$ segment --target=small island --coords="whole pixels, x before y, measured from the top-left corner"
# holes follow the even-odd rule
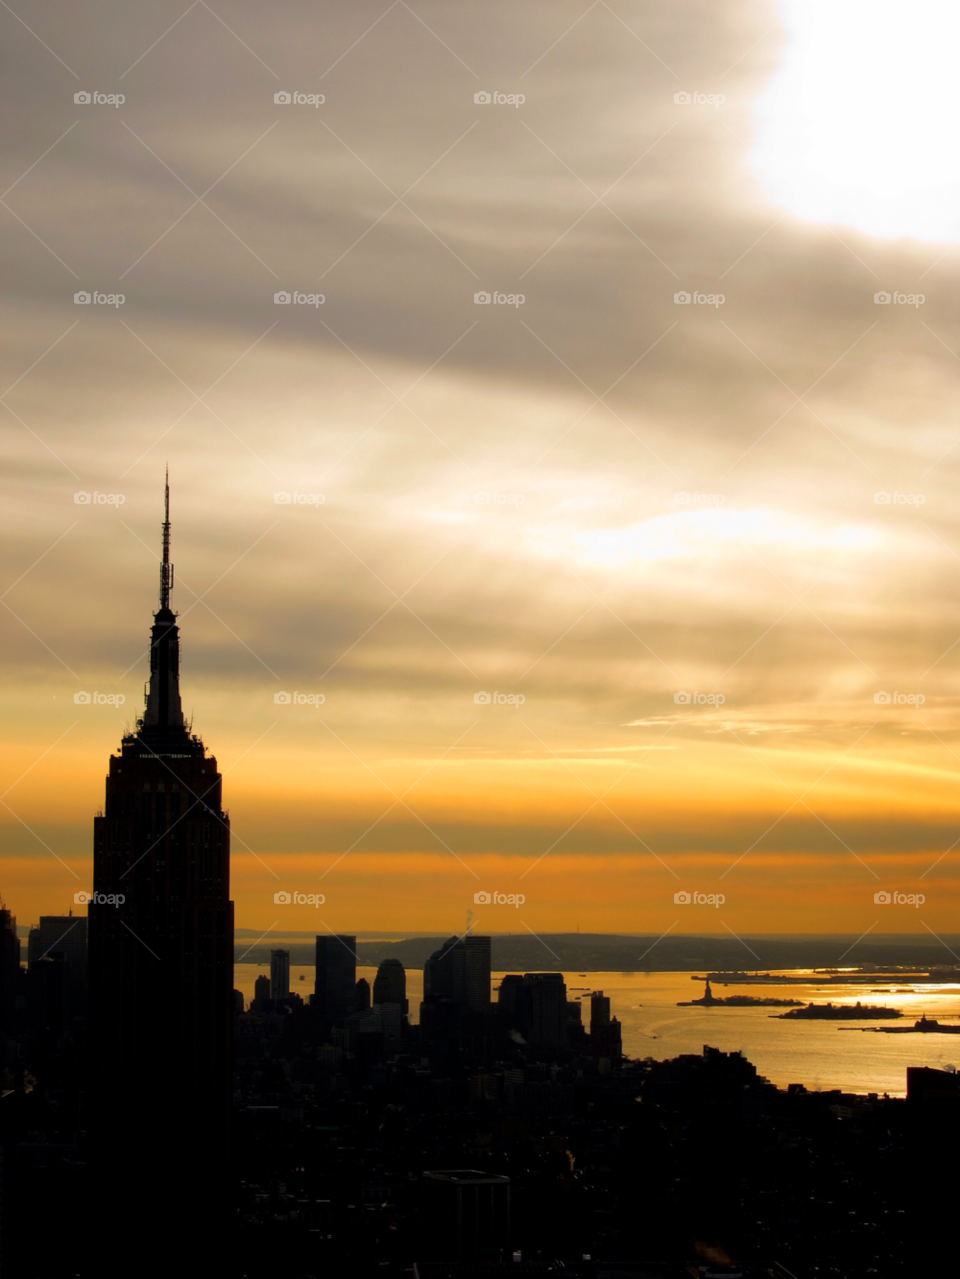
[[[798,1000],[738,995],[716,998],[712,993],[710,981],[708,977],[703,997],[689,1001],[678,1001],[677,1007],[753,1007],[757,1006],[770,1007],[800,1007],[802,1002]]]
[[[781,1019],[824,1020],[874,1020],[881,1019],[888,1020],[901,1018],[903,1014],[899,1010],[882,1006],[862,1005],[859,1001],[852,1007],[829,1003],[822,1005],[810,1004],[795,1008],[788,1012],[776,1015]]]
[[[862,1033],[871,1033],[903,1034],[924,1033],[960,1034],[960,1025],[943,1025],[933,1018],[929,1019],[923,1014],[920,1019],[911,1027],[899,1027],[895,1028],[879,1027],[859,1028]]]

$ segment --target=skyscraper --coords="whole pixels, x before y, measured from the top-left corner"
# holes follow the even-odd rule
[[[352,1009],[356,985],[356,936],[328,934],[316,936],[315,992],[312,1003],[319,1009],[321,1017],[335,1024],[340,1024]]]
[[[30,929],[28,941],[28,962],[31,969],[46,958],[62,957],[65,967],[66,1016],[70,1019],[83,1014],[85,1004],[87,973],[87,919],[82,916],[75,916],[71,913],[66,916],[40,916],[37,927]]]
[[[562,973],[536,972],[523,975],[522,998],[525,1028],[529,1043],[532,1047],[549,1050],[563,1047],[566,1043],[566,988]]]
[[[180,1163],[189,1165],[199,1153],[214,1159],[225,1138],[230,1098],[230,1047],[233,994],[233,904],[229,898],[229,820],[223,809],[218,764],[184,720],[179,691],[179,629],[169,601],[174,578],[170,557],[169,483],[165,495],[159,603],[150,637],[150,675],[144,712],[109,761],[104,810],[94,821],[94,901],[88,906],[88,975],[95,1117],[107,1164],[150,1151],[158,1164],[166,1153],[178,1149]]]
[[[435,952],[428,958],[424,971],[424,998],[441,998],[450,999],[471,1010],[481,1012],[488,1010],[490,1003],[491,937],[469,934],[460,939],[451,938],[442,949]]]
[[[406,992],[406,975],[402,962],[395,958],[381,960],[373,986],[373,1006],[384,1004],[398,1004],[404,1014],[408,1011]]]
[[[20,942],[16,927],[16,918],[0,902],[0,1037],[12,1036],[14,1031],[14,1022],[20,972]]]
[[[611,1017],[610,998],[605,996],[603,991],[594,991],[591,995],[590,1040],[593,1053],[599,1057],[606,1057],[615,1062],[619,1062],[622,1057],[621,1026],[617,1019]],[[709,993],[709,981],[707,987]]]
[[[270,972],[270,999],[276,1002],[287,1000],[290,993],[289,984],[290,954],[289,950],[275,949],[271,951]]]

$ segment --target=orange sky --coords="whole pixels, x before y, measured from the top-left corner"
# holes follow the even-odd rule
[[[614,7],[425,4],[375,13],[364,0],[323,16],[295,2],[280,24],[265,10],[238,8],[235,34],[195,9],[171,30],[143,0],[131,0],[108,41],[58,0],[18,40],[13,87],[28,122],[2,160],[10,210],[0,305],[3,446],[0,613],[0,891],[22,925],[65,910],[90,879],[92,826],[110,753],[140,710],[157,573],[164,464],[169,461],[184,706],[221,767],[232,826],[238,926],[270,927],[277,887],[325,894],[324,921],[336,929],[454,932],[481,889],[524,894],[523,908],[475,907],[480,927],[517,930],[954,931],[960,831],[960,522],[958,173],[909,143],[919,105],[949,133],[960,110],[948,77],[931,78],[936,108],[896,75],[897,48],[922,44],[923,23],[871,24],[869,67],[889,87],[877,114],[838,69],[858,29],[839,22],[829,50],[793,0]],[[119,108],[73,104],[81,80],[114,91],[122,75],[127,101]],[[326,96],[318,109],[273,102],[283,85]],[[678,890],[724,894],[723,908],[676,907]],[[923,893],[921,907],[875,904],[875,891]],[[485,88],[525,96],[520,107],[474,100]],[[116,306],[72,301],[88,289],[125,296]],[[324,698],[320,706],[275,703],[279,691]],[[124,699],[119,706],[75,703],[79,691]],[[316,305],[274,301],[288,291],[324,296]],[[74,69],[50,54],[69,31]],[[869,167],[882,142],[885,184]]]

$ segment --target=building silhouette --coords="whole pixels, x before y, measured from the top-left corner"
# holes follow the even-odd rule
[[[603,991],[595,991],[591,993],[590,1008],[590,1035],[591,1047],[595,1056],[607,1058],[618,1063],[622,1057],[622,1046],[621,1025],[617,1019],[611,1017],[610,998],[605,996]],[[709,995],[709,981],[706,988]]]
[[[334,1025],[341,1024],[349,1013],[353,1011],[357,980],[356,975],[356,936],[326,934],[316,936],[315,990],[312,1002],[322,1018]]]
[[[261,974],[255,979],[254,988],[254,995],[251,1005],[251,1012],[264,1013],[271,1009],[271,979],[265,974]]]
[[[62,959],[64,966],[64,979],[65,1016],[69,1020],[82,1016],[85,1009],[87,974],[87,919],[83,916],[74,916],[71,911],[67,916],[41,916],[36,927],[30,929],[28,940],[28,966],[31,971],[44,959]]]
[[[144,712],[109,761],[104,810],[94,821],[94,898],[88,908],[88,994],[93,1120],[100,1144],[101,1171],[135,1222],[150,1193],[156,1195],[155,1215],[171,1190],[157,1180],[167,1157],[196,1179],[224,1153],[230,1104],[233,989],[233,907],[229,891],[229,819],[224,811],[217,763],[183,718],[179,685],[179,629],[169,601],[174,578],[170,557],[169,483],[165,495],[159,604],[150,638],[150,673]],[[178,1211],[189,1202],[189,1186],[182,1182],[177,1191]],[[130,1162],[145,1179],[138,1187]]]
[[[290,950],[278,949],[271,950],[269,998],[276,1003],[287,1000],[290,994],[289,980],[290,962]]]
[[[7,1037],[13,1035],[16,1005],[20,974],[20,940],[17,933],[16,919],[7,908],[0,906],[0,1036]]]
[[[406,975],[402,962],[395,958],[381,960],[374,982],[372,1000],[374,1006],[385,1004],[400,1004],[403,1013],[408,1012],[408,1003],[406,993]]]
[[[491,937],[468,934],[462,938],[451,937],[444,946],[429,957],[424,968],[424,999],[449,1000],[471,1011],[484,1012],[490,1007]]]
[[[498,1260],[508,1248],[510,1232],[510,1180],[508,1176],[468,1169],[423,1172],[422,1180],[423,1200],[421,1248],[427,1257],[448,1261],[467,1259]]]

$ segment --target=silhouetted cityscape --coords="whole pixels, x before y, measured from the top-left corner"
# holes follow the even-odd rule
[[[954,1149],[960,1094],[955,1072],[910,1069],[906,1099],[771,1086],[742,1054],[712,1048],[664,1061],[625,1058],[620,1024],[603,989],[572,999],[561,971],[507,972],[492,990],[490,935],[454,935],[426,958],[419,1024],[410,1024],[405,967],[398,958],[383,958],[372,985],[357,973],[357,936],[326,933],[315,937],[315,986],[306,999],[291,988],[290,950],[273,947],[249,1005],[233,986],[233,910],[229,895],[229,829],[216,762],[182,717],[179,684],[179,630],[171,610],[169,489],[162,541],[160,604],[153,624],[145,711],[109,762],[105,807],[94,820],[94,884],[86,915],[42,916],[29,936],[25,967],[12,910],[0,911],[0,1004],[3,1062],[2,1226],[4,1275],[31,1279],[73,1276],[220,1274],[281,1279],[350,1274],[443,1279],[568,1273],[590,1279],[649,1279],[946,1274],[953,1257],[942,1232],[955,1193],[940,1161]],[[702,1004],[720,1006],[708,983]]]

